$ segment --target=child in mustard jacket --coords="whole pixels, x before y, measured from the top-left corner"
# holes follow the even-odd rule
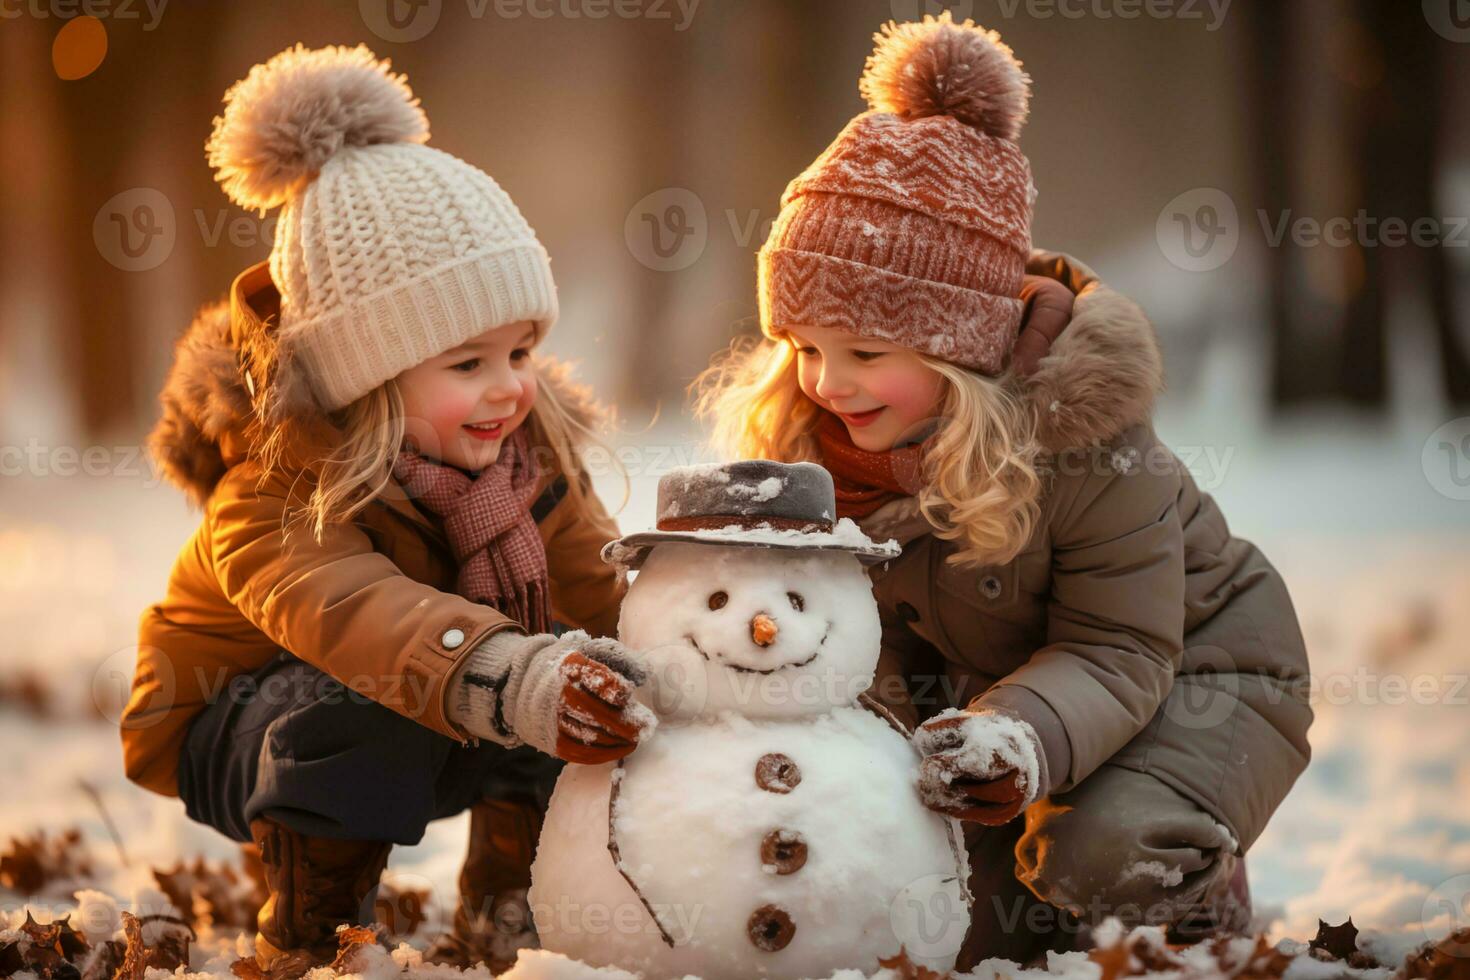
[[[166,597],[142,615],[136,676],[121,727],[127,776],[155,792],[182,797],[190,817],[259,847],[271,896],[259,913],[255,959],[272,976],[293,976],[334,956],[338,923],[372,920],[374,891],[392,845],[418,843],[428,821],[471,809],[471,837],[453,929],[430,950],[431,961],[505,968],[533,938],[524,902],[532,853],[558,760],[595,764],[628,754],[653,720],[630,696],[644,673],[616,642],[579,629],[555,636],[554,622],[611,635],[625,585],[597,556],[618,530],[590,489],[577,454],[595,419],[591,404],[559,367],[534,352],[558,315],[547,253],[508,195],[481,170],[427,145],[428,121],[404,82],[364,49],[296,47],[256,67],[230,91],[207,150],[221,184],[240,206],[280,210],[272,256],[236,279],[227,302],[204,310],[179,344],[150,446],[165,472],[205,513],[172,569]]]

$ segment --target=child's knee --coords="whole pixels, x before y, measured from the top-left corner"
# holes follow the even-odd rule
[[[1144,774],[1128,771],[1126,777],[1112,781],[1105,774],[1103,792],[1061,794],[1038,802],[1026,812],[1026,827],[1016,845],[1017,876],[1034,894],[1094,925],[1113,915],[1130,924],[1166,924],[1197,903],[1222,866],[1220,860],[1227,851],[1220,826],[1195,804],[1164,786]]]
[[[340,772],[345,779],[361,778],[363,772],[387,781],[409,780],[431,784],[440,763],[454,742],[438,733],[326,678],[327,682],[277,716],[266,729],[261,762],[279,762],[295,767],[309,767],[324,779]]]

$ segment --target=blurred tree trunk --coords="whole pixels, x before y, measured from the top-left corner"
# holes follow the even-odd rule
[[[187,115],[213,115],[206,107],[218,97],[201,92],[197,80],[207,76],[216,38],[229,8],[214,3],[173,11],[161,18],[156,30],[144,31],[139,20],[103,19],[109,42],[106,57],[94,73],[74,81],[53,80],[61,88],[62,144],[71,168],[59,215],[64,261],[53,277],[66,301],[59,306],[58,335],[66,338],[65,348],[82,425],[90,437],[130,423],[138,404],[139,361],[141,292],[151,281],[149,271],[127,271],[108,259],[94,238],[94,222],[101,207],[118,193],[140,186],[162,190],[170,185],[155,169],[160,157],[148,145]],[[172,200],[177,248],[193,227],[187,200]],[[128,231],[131,201],[113,223],[103,222],[103,233],[131,234],[133,247],[141,242],[137,225]],[[146,128],[129,122],[141,119],[150,121]],[[167,215],[154,215],[148,221],[167,221]]]
[[[1254,158],[1259,164],[1258,181],[1267,213],[1281,214],[1289,197],[1288,148],[1281,120],[1273,110],[1287,82],[1286,62],[1289,45],[1289,29],[1287,13],[1275,3],[1250,7],[1251,49],[1257,58],[1248,76],[1255,81],[1250,93],[1257,148]],[[1288,257],[1280,248],[1267,253],[1266,274],[1267,307],[1273,355],[1272,402],[1279,406],[1300,399],[1312,386],[1302,375],[1296,356],[1301,340],[1293,334],[1291,310],[1288,300],[1290,289]]]
[[[1451,233],[1436,195],[1443,86],[1438,55],[1444,43],[1429,29],[1418,6],[1357,0],[1351,4],[1315,3],[1304,17],[1302,6],[1263,4],[1249,7],[1255,54],[1253,100],[1261,188],[1269,221],[1345,218],[1352,222],[1348,244],[1297,244],[1289,234],[1268,252],[1268,304],[1274,348],[1272,395],[1278,408],[1332,401],[1381,410],[1388,401],[1388,309],[1393,292],[1424,300],[1438,345],[1440,373],[1451,401],[1462,405],[1470,394],[1470,364],[1457,330],[1453,282],[1444,245],[1420,245],[1401,233],[1399,245],[1384,244],[1384,223],[1390,218],[1411,229],[1417,219],[1432,219],[1435,235]],[[1323,142],[1346,150],[1335,158],[1321,153]]]
[[[649,101],[663,111],[632,111],[626,116],[631,127],[627,137],[637,149],[634,173],[649,177],[643,187],[634,191],[639,196],[672,187],[689,189],[687,159],[684,149],[689,124],[688,97],[693,69],[690,43],[671,43],[661,25],[651,23],[639,24],[631,43],[637,47],[635,90],[650,92]],[[619,404],[646,406],[658,393],[653,390],[654,370],[662,367],[674,327],[668,314],[673,287],[671,273],[647,267],[641,259],[630,266],[634,271],[633,333],[618,398]],[[655,198],[653,209],[643,217],[654,242],[655,254],[668,243],[676,252],[693,217]]]
[[[1432,218],[1436,236],[1457,236],[1463,245],[1466,229],[1456,229],[1441,202],[1437,181],[1444,163],[1442,149],[1445,53],[1448,42],[1423,26],[1423,12],[1407,5],[1367,3],[1365,17],[1368,35],[1381,43],[1382,79],[1361,102],[1362,118],[1360,133],[1369,172],[1369,213],[1380,218],[1399,217],[1411,225],[1418,218]],[[1465,343],[1457,330],[1457,313],[1447,246],[1437,239],[1435,244],[1419,245],[1411,241],[1395,248],[1380,247],[1371,251],[1394,256],[1399,288],[1420,291],[1431,319],[1440,359],[1440,374],[1452,405],[1470,404],[1470,368]]]

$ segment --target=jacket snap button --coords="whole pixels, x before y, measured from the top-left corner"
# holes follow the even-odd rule
[[[897,604],[897,610],[901,618],[907,622],[918,622],[919,616],[917,609],[910,603],[904,601]]]
[[[442,645],[447,649],[455,649],[462,645],[465,639],[465,635],[463,631],[457,628],[453,628],[446,631],[441,638]]]
[[[980,581],[980,589],[984,596],[990,599],[995,599],[1002,593],[1002,586],[1000,580],[996,577],[992,575],[987,575]]]

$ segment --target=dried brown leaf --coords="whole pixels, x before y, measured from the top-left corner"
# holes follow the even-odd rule
[[[1357,940],[1358,932],[1350,916],[1345,922],[1337,926],[1331,926],[1319,918],[1319,926],[1317,934],[1309,943],[1309,949],[1323,951],[1336,960],[1346,960],[1357,951]]]
[[[71,828],[56,836],[49,836],[44,828],[31,835],[12,837],[6,850],[0,853],[0,886],[23,895],[36,895],[53,882],[90,878],[93,873],[91,861],[81,840],[79,829]]]
[[[366,926],[348,926],[340,928],[337,933],[339,952],[330,965],[332,970],[337,974],[360,973],[366,965],[360,958],[364,948],[377,946],[386,948],[383,926],[377,924]]]
[[[909,956],[905,947],[901,947],[899,952],[896,956],[879,960],[880,967],[895,970],[903,980],[945,980],[953,975],[950,973],[940,973],[913,961]]]
[[[1470,927],[1464,927],[1451,933],[1439,941],[1425,944],[1407,956],[1404,963],[1395,976],[1399,980],[1470,980]]]
[[[169,870],[153,868],[155,881],[173,905],[185,915],[194,929],[210,926],[217,928],[244,929],[253,927],[257,912],[264,899],[245,870],[197,856],[192,863],[181,862]]]

